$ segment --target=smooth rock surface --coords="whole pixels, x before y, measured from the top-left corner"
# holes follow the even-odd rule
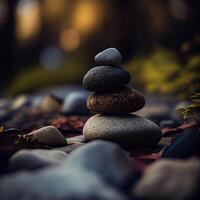
[[[101,93],[95,93],[89,96],[87,100],[87,105],[90,110],[94,113],[105,114],[129,114],[129,113],[137,111],[144,107],[145,104],[145,100],[142,94],[141,94],[137,91],[131,88],[125,87],[125,88],[111,92]]]
[[[67,158],[67,154],[61,151],[55,150],[36,149],[32,150],[28,149],[24,149],[17,152],[10,158],[9,163],[9,167],[12,169],[19,170],[23,170],[36,169],[47,166],[56,165],[60,164],[61,162]]]
[[[199,185],[200,171],[200,161],[198,160],[163,160],[156,161],[156,162],[149,167],[145,172],[143,176],[136,185],[133,189],[134,194],[141,199],[164,200],[177,200],[196,199],[200,198],[194,198],[196,191],[195,191]]]
[[[130,79],[130,73],[122,68],[121,67],[103,66],[98,66],[89,70],[83,79],[83,84],[84,88],[90,91],[97,91],[95,92],[102,91],[110,91],[124,87],[125,85],[129,83]]]
[[[65,99],[62,107],[62,111],[64,114],[71,115],[88,115],[90,113],[86,105],[86,101],[87,101],[88,94],[84,92],[72,92],[68,95],[67,95]]]
[[[160,128],[153,122],[145,118],[140,117],[135,115],[111,116],[105,116],[98,114],[88,119],[88,120],[85,124],[83,129],[83,133],[86,139],[90,141],[90,140],[101,139],[116,142],[124,147],[128,148],[130,147],[153,146],[157,144],[161,138],[162,134]]]
[[[62,135],[58,129],[52,126],[48,126],[41,128],[32,132],[29,134],[27,135],[34,141],[38,141],[36,142],[41,143],[48,146],[56,147],[63,146],[67,145],[67,141],[63,135]]]
[[[112,185],[119,188],[126,188],[129,184],[133,184],[137,174],[132,162],[131,162],[126,154],[122,150],[118,145],[111,142],[109,142],[98,140],[99,141],[94,141],[87,144],[73,151],[65,162],[66,166],[70,168],[79,168],[84,169],[99,176],[105,183]]]
[[[121,64],[122,62],[122,56],[120,52],[115,48],[109,48],[99,53],[95,56],[94,60],[97,64],[104,65],[116,65],[114,66]]]
[[[123,194],[103,183],[98,177],[93,174],[86,171],[82,171],[73,169],[66,169],[66,167],[52,167],[47,169],[36,171],[34,173],[26,172],[22,172],[15,174],[6,176],[0,180],[0,196],[1,200],[39,200],[128,200]]]

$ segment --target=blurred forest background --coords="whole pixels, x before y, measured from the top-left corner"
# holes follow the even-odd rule
[[[80,83],[85,72],[90,68],[94,66],[93,58],[95,54],[104,49],[112,46],[118,48],[122,52],[124,59],[124,65],[132,74],[134,86],[148,92],[164,94],[173,94],[180,98],[184,98],[200,90],[200,78],[199,74],[200,70],[200,0],[154,0],[0,0],[0,84],[1,90],[0,95],[15,95],[20,93],[31,92],[39,88],[48,86],[65,85],[69,83]]]

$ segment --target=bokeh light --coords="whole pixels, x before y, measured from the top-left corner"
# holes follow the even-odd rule
[[[72,51],[77,49],[80,43],[80,35],[78,31],[76,29],[72,28],[68,28],[61,32],[60,37],[60,45],[63,50],[68,51]]]
[[[37,35],[40,30],[41,23],[40,16],[40,8],[39,1],[35,0],[20,0],[17,7],[16,12],[16,34],[17,38],[21,41],[27,40],[32,38],[36,35]]]
[[[89,32],[93,30],[97,27],[100,20],[102,16],[103,12],[102,12],[103,10],[101,4],[97,1],[87,1],[81,0],[80,3],[77,4],[74,11],[74,15],[72,17],[72,23],[74,27],[84,34]]]

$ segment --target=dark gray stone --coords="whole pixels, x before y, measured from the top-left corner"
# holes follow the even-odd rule
[[[168,145],[165,149],[162,155],[163,158],[187,158],[193,155],[199,151],[200,139],[200,133],[197,127],[193,127],[191,128],[185,129],[183,132],[179,133],[177,137],[173,140],[172,144]]]
[[[131,183],[133,184],[137,174],[135,170],[133,165],[126,154],[122,150],[119,146],[113,143],[99,140],[100,141],[94,141],[87,144],[74,151],[69,155],[68,159],[64,162],[67,167],[72,168],[79,168],[84,169],[99,176],[103,180],[108,184],[112,185],[119,188],[125,188]]]
[[[88,119],[88,120],[85,124],[83,129],[83,133],[86,139],[90,141],[90,140],[101,139],[116,142],[125,148],[139,147],[146,146],[153,146],[157,144],[161,139],[162,135],[160,128],[153,122],[145,118],[140,117],[135,115],[118,115],[105,116],[97,114]]]
[[[125,85],[129,83],[131,77],[129,72],[120,67],[104,66],[98,66],[89,70],[83,79],[83,84],[84,88],[90,91],[97,91],[95,92],[102,91],[110,91],[124,87]]]
[[[199,180],[200,170],[200,160],[189,160],[185,161],[181,160],[163,160],[156,161],[156,162],[149,167],[145,172],[143,176],[136,185],[133,189],[133,194],[141,199],[164,200],[177,200],[200,199],[198,198],[193,198],[196,194],[196,190],[199,185],[197,184]]]
[[[49,146],[56,147],[65,146],[67,145],[67,141],[63,135],[62,135],[58,129],[52,126],[48,126],[44,127],[34,131],[27,135],[31,140],[36,141],[39,143]]]
[[[67,154],[61,151],[55,150],[36,149],[32,150],[28,149],[24,149],[17,152],[10,158],[9,163],[9,167],[12,169],[19,170],[23,170],[36,169],[47,166],[56,165],[60,164],[63,160],[67,158]]]
[[[88,107],[87,109],[86,103],[88,95],[88,94],[84,92],[80,92],[76,91],[78,92],[72,92],[67,95],[65,99],[62,107],[62,111],[64,114],[71,115],[88,115],[90,113]]]
[[[123,194],[103,183],[98,177],[91,173],[87,171],[83,171],[75,169],[67,169],[64,167],[52,167],[47,169],[33,172],[32,173],[24,172],[6,176],[0,180],[0,196],[1,200],[36,200],[63,200],[65,199],[74,200],[128,200]]]
[[[108,48],[101,52],[96,55],[94,59],[97,64],[104,65],[118,65],[122,63],[122,56],[120,52],[115,48]]]

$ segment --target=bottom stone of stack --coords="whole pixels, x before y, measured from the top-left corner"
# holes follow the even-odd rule
[[[157,145],[161,138],[162,134],[160,128],[153,122],[145,118],[134,115],[116,116],[112,115],[106,116],[97,114],[88,119],[88,120],[85,124],[83,129],[83,133],[85,137],[88,141],[99,139],[116,142],[120,145],[125,148],[140,147],[149,147]]]

